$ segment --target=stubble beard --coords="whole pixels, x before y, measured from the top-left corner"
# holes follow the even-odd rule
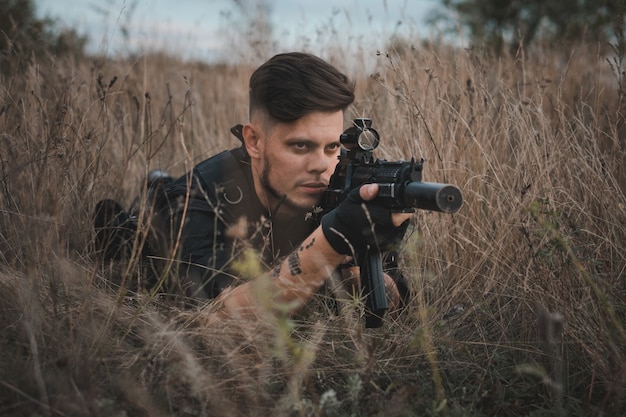
[[[286,207],[294,214],[304,214],[311,211],[314,205],[311,204],[304,206],[298,204],[290,198],[287,194],[281,193],[271,184],[270,179],[271,166],[266,157],[266,161],[264,165],[260,179],[261,186],[264,188],[267,193],[276,199],[277,203],[272,207],[268,207],[269,210],[274,210],[278,207]]]

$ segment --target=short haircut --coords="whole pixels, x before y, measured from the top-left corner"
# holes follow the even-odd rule
[[[332,65],[318,57],[310,54],[299,52],[290,52],[276,55],[259,67],[252,75],[250,79],[250,118],[256,111],[262,111],[272,121],[290,123],[312,112],[319,111],[325,112],[344,111],[354,100],[354,83],[345,75]]]

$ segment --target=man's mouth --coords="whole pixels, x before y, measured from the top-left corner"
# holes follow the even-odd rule
[[[327,188],[327,184],[326,184],[322,182],[314,182],[310,183],[306,183],[300,186],[305,192],[310,193],[320,193],[324,192]]]

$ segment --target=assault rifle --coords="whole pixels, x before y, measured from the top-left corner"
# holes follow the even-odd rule
[[[462,195],[460,190],[453,185],[422,181],[423,158],[418,162],[414,157],[409,161],[388,161],[373,158],[373,152],[380,143],[380,137],[377,131],[371,127],[373,121],[368,118],[356,118],[351,126],[341,134],[340,141],[346,149],[340,156],[338,164],[323,197],[322,206],[325,210],[333,209],[346,198],[350,191],[366,183],[378,183],[379,187],[378,196],[373,200],[392,210],[399,212],[412,212],[416,209],[420,209],[448,213],[453,213],[459,210],[462,204]],[[375,251],[369,251],[364,254],[359,254],[356,261],[360,268],[362,290],[366,297],[366,327],[379,327],[388,306],[383,274],[382,254]]]

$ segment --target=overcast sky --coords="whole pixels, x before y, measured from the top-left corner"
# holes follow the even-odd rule
[[[132,52],[156,48],[168,48],[185,56],[207,59],[221,56],[228,47],[226,33],[242,32],[246,29],[237,27],[246,21],[241,16],[243,10],[254,10],[257,0],[35,0],[38,14],[60,20],[61,24],[74,28],[80,33],[90,36],[89,50],[112,54]],[[269,17],[275,39],[282,43],[285,48],[301,45],[304,38],[309,38],[308,48],[315,52],[315,45],[326,46],[337,40],[346,43],[355,38],[361,43],[371,44],[372,48],[381,47],[393,32],[429,37],[429,29],[423,22],[428,13],[439,7],[440,0],[263,0],[269,7]],[[330,27],[334,28],[335,34],[333,39]]]

